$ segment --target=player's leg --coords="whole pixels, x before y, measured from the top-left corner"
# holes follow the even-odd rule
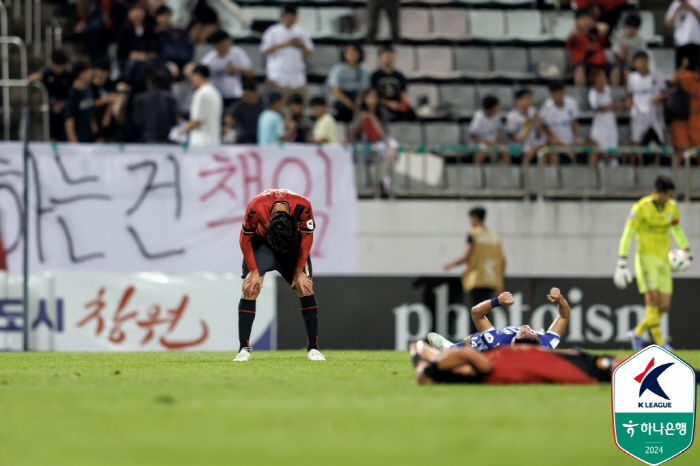
[[[318,347],[318,306],[312,285],[311,292],[305,294],[300,289],[294,289],[300,300],[300,308],[306,331],[307,337],[307,350],[309,360],[316,360],[321,361],[325,360]],[[296,261],[292,260],[285,260],[284,263],[278,261],[278,267],[277,269],[286,281],[291,284],[293,280],[296,266]],[[303,270],[304,274],[309,280],[313,279],[311,259],[309,257]]]
[[[658,306],[659,325],[658,325],[649,329],[657,345],[662,346],[668,349],[672,349],[667,343],[662,333],[660,325],[660,320],[664,313],[670,312],[673,288],[672,275],[670,265],[659,260],[659,288],[657,300]]]
[[[644,295],[645,305],[645,316],[631,333],[632,347],[635,351],[643,348],[643,344],[642,338],[644,334],[654,323],[655,317],[658,313],[656,306],[658,305],[658,289],[656,271],[649,257],[637,254],[635,260],[635,270],[638,287],[640,294]]]

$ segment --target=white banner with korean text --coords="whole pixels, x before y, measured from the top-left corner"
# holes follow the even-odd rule
[[[239,271],[242,261],[238,240],[246,205],[250,199],[266,189],[285,188],[307,196],[311,201],[317,225],[311,255],[315,274],[353,274],[356,270],[357,198],[351,152],[339,145],[229,146],[184,149],[173,145],[53,145],[39,143],[31,145],[29,193],[30,197],[29,240],[31,272],[52,271],[150,272],[187,273],[204,271],[221,273]],[[9,271],[20,271],[22,261],[22,146],[18,143],[1,143],[0,148],[0,228],[7,253]]]
[[[237,313],[242,281],[239,274],[221,274],[101,273],[64,272],[32,274],[30,281],[29,314],[29,349],[40,351],[238,351]],[[22,283],[21,274],[0,273],[0,351],[21,351],[23,346]],[[267,279],[257,300],[256,316],[250,341],[255,350],[276,349],[276,279]],[[301,348],[305,339],[302,331],[299,338]]]

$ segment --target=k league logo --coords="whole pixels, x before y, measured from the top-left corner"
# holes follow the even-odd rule
[[[654,344],[636,353],[617,367],[612,376],[612,402],[614,435],[617,446],[627,454],[649,465],[658,465],[682,453],[690,447],[694,434],[696,399],[696,382],[694,369],[675,355]]]

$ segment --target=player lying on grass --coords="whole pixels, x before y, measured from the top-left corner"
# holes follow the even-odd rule
[[[308,359],[314,361],[326,360],[318,349],[318,330],[317,304],[313,290],[310,254],[315,226],[310,200],[303,196],[283,189],[265,190],[248,203],[239,241],[244,258],[242,267],[243,295],[239,305],[238,321],[240,349],[234,361],[250,361],[252,348],[249,341],[256,310],[256,300],[262,287],[265,273],[276,270],[291,286],[300,298],[301,312],[306,327]]]
[[[559,343],[568,323],[570,312],[570,307],[558,288],[552,288],[547,296],[548,301],[557,304],[559,314],[549,328],[547,332],[543,334],[535,331],[528,325],[523,325],[519,327],[511,326],[497,331],[486,316],[490,310],[501,305],[512,305],[514,300],[510,292],[504,292],[496,298],[482,302],[472,308],[471,315],[477,332],[469,336],[462,341],[455,344],[436,333],[432,332],[428,334],[427,339],[435,347],[441,350],[452,347],[460,347],[468,345],[474,349],[481,352],[516,343],[528,343],[554,350]]]
[[[422,341],[417,341],[410,344],[410,352],[415,369],[415,376],[418,384],[439,383],[527,384],[544,383],[575,384],[595,384],[601,382],[610,382],[612,370],[625,359],[604,355],[595,355],[575,350],[561,351],[557,352],[527,344],[518,344],[502,347],[482,353],[468,347],[440,351]]]

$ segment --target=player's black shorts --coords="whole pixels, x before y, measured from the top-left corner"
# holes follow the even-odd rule
[[[565,359],[577,367],[587,375],[596,379],[601,382],[610,383],[613,369],[615,368],[613,357],[609,355],[598,355],[584,352],[577,350],[556,351],[555,354]]]
[[[252,245],[254,251],[254,255],[259,274],[262,276],[266,273],[272,271],[277,271],[288,283],[292,282],[298,259],[296,256],[281,257],[275,254],[270,248],[267,242],[267,239],[257,234],[253,234]],[[304,271],[307,277],[312,279],[312,268],[311,259],[308,257]],[[250,273],[246,263],[243,259],[242,270],[242,278],[244,278]]]

